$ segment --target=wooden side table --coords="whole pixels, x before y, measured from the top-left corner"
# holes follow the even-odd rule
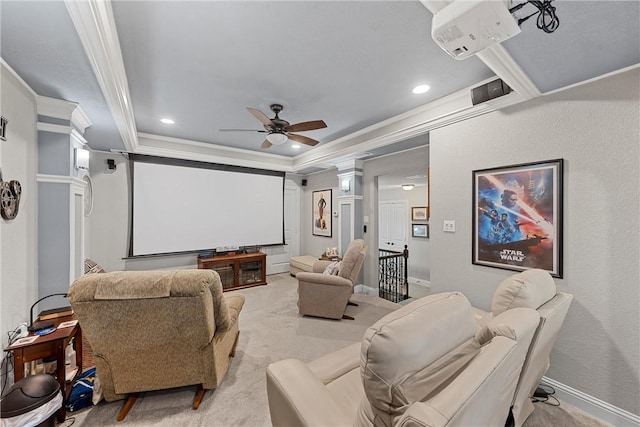
[[[51,333],[43,336],[39,336],[34,342],[21,345],[13,345],[4,350],[7,351],[12,351],[14,355],[14,381],[18,381],[24,378],[24,366],[28,362],[52,356],[56,356],[57,367],[56,375],[60,386],[63,398],[63,405],[57,413],[57,421],[60,423],[64,421],[66,417],[66,406],[68,395],[71,389],[66,387],[65,350],[70,341],[75,338],[76,361],[77,371],[75,376],[71,380],[71,384],[82,371],[82,332],[78,322],[75,326],[58,329]],[[62,322],[73,320],[73,316],[66,316],[54,320],[54,326],[58,326]]]

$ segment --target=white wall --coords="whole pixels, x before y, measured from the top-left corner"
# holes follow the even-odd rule
[[[456,289],[464,292],[474,305],[488,310],[493,292],[499,282],[514,272],[471,264],[472,170],[559,158],[565,159],[564,188],[564,279],[556,279],[559,290],[573,294],[574,300],[553,351],[548,377],[635,414],[640,414],[640,373],[639,228],[639,94],[640,71],[636,68],[628,72],[436,130],[431,133],[431,241],[433,246],[431,278],[432,293]],[[443,219],[456,219],[456,233],[442,233]]]
[[[37,186],[36,178],[37,164],[37,114],[35,96],[6,66],[4,61],[0,61],[0,111],[8,120],[5,142],[0,140],[0,163],[5,181],[18,180],[22,188],[22,195],[17,217],[13,220],[0,219],[0,286],[2,347],[7,343],[6,332],[12,330],[20,323],[29,321],[29,308],[36,298],[37,290]]]

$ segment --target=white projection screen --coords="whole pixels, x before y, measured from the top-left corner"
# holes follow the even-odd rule
[[[284,243],[284,172],[273,171],[166,158],[130,154],[132,194],[131,209],[130,257],[148,255],[203,251],[223,246],[264,246]]]

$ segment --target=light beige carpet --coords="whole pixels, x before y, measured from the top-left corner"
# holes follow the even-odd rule
[[[355,294],[352,299],[359,303],[359,307],[347,306],[347,314],[355,317],[354,321],[346,320],[338,321],[300,316],[297,311],[297,282],[287,274],[268,276],[268,285],[232,292],[242,292],[246,297],[246,303],[240,317],[240,339],[235,357],[224,380],[218,389],[206,393],[199,410],[191,410],[195,386],[165,391],[145,393],[138,400],[124,421],[117,424],[116,418],[123,401],[111,403],[102,402],[94,407],[75,413],[70,413],[67,417],[74,417],[74,426],[270,426],[270,421],[266,390],[266,368],[270,363],[287,358],[295,358],[308,361],[361,340],[366,329],[376,321],[399,306],[373,295]],[[538,406],[525,425],[529,427],[548,426],[606,426],[578,411],[577,415],[563,405],[559,408]],[[72,424],[69,418],[63,426]],[[150,360],[149,369],[153,371],[153,364]]]

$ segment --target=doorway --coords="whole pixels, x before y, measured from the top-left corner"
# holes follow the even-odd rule
[[[424,167],[381,176],[377,176],[378,210],[378,244],[381,251],[389,250],[396,252],[402,252],[405,244],[408,246],[409,254],[407,261],[408,271],[409,293],[410,297],[423,296],[428,293],[428,287],[430,283],[430,238],[412,234],[413,224],[430,226],[428,218],[421,219],[412,217],[412,208],[426,208],[428,204],[428,165]],[[409,190],[403,188],[403,184],[414,184]]]

